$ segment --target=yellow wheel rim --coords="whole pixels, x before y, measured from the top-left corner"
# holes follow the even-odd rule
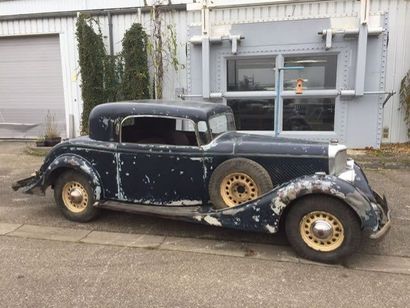
[[[87,192],[83,185],[76,181],[70,181],[65,184],[62,190],[62,197],[64,204],[67,208],[69,210],[74,213],[79,213],[83,211],[87,206],[89,197]]]
[[[333,251],[340,247],[344,240],[344,229],[342,223],[333,215],[327,212],[321,211],[314,211],[304,216],[300,223],[300,234],[305,243],[311,248],[318,251],[327,252]]]
[[[259,195],[259,189],[255,182],[251,177],[244,173],[231,173],[224,178],[221,184],[220,189],[220,193],[225,203],[228,207],[232,207],[251,200],[256,199]]]

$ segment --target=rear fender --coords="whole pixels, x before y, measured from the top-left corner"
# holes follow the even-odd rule
[[[80,156],[71,154],[63,154],[63,155],[56,157],[44,170],[41,176],[41,184],[42,188],[44,191],[53,179],[53,175],[60,169],[70,169],[75,170],[86,176],[94,189],[94,194],[95,200],[100,200],[102,197],[102,189],[100,177],[97,172],[89,162]]]

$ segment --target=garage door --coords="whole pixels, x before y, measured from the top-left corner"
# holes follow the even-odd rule
[[[60,53],[58,36],[40,36],[0,38],[0,138],[36,138],[43,135],[46,129],[47,117],[53,119],[59,135],[65,138],[65,117]]]

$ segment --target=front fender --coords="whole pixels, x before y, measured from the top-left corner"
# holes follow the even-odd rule
[[[313,175],[298,178],[273,189],[259,198],[232,208],[228,208],[204,213],[199,213],[192,218],[197,221],[204,224],[219,226],[252,231],[274,233],[278,232],[280,219],[285,209],[294,201],[308,195],[319,194],[328,195],[339,199],[343,201],[355,211],[361,222],[362,229],[372,231],[378,229],[378,222],[377,215],[366,196],[363,194],[350,183],[336,177],[327,175]]]
[[[334,197],[341,200],[352,208],[360,219],[362,228],[364,230],[375,230],[378,226],[378,217],[367,196],[364,194],[351,183],[343,180],[335,176],[327,175],[315,175],[311,176],[305,176],[294,180],[280,187],[275,194],[272,205],[275,212],[281,215],[286,207],[295,200],[307,195],[318,194],[322,194]]]

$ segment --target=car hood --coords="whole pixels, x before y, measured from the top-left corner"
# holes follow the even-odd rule
[[[228,149],[235,154],[242,155],[247,155],[251,154],[264,155],[293,156],[328,157],[328,144],[312,141],[291,138],[275,137],[275,136],[251,134],[242,132],[227,132],[215,138],[209,146],[211,148],[219,149],[226,153]]]

